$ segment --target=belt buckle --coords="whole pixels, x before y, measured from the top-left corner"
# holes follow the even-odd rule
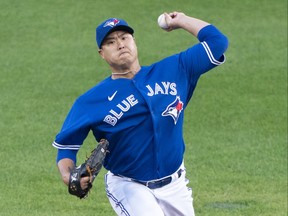
[[[145,185],[145,186],[150,188],[149,184],[150,186],[152,184],[153,185],[157,183],[159,181],[153,180],[155,181],[151,180],[153,181],[147,181]]]
[[[155,189],[160,188],[171,183],[172,179],[172,177],[168,177],[160,180],[150,181],[146,183],[146,186],[151,189]]]

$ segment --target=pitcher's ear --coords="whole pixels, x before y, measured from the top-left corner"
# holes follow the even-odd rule
[[[102,49],[98,49],[98,52],[100,56],[104,59],[103,52],[103,50]]]

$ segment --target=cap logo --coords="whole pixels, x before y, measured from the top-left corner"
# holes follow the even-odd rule
[[[120,21],[115,18],[111,20],[109,20],[105,23],[103,27],[111,26],[110,27],[112,28],[117,25]]]

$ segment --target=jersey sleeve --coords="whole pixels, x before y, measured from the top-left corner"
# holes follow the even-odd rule
[[[203,46],[208,57],[210,62],[215,65],[220,65],[225,62],[225,57],[224,52],[227,50],[228,46],[228,38],[222,33],[214,26],[212,25],[208,25],[208,26],[204,28],[199,32],[198,37],[199,41],[200,41],[202,46]]]
[[[198,34],[199,43],[193,46],[185,51],[180,53],[180,64],[183,71],[186,75],[185,76],[189,83],[188,87],[188,95],[187,100],[189,101],[192,96],[194,90],[200,76],[204,73],[225,62],[225,55],[224,53],[228,47],[228,41],[227,37],[220,32],[217,28],[212,25],[208,25],[201,30]]]
[[[86,112],[85,106],[81,105],[80,99],[76,100],[68,114],[59,133],[56,136],[55,140],[52,145],[56,148],[58,149],[65,150],[74,150],[78,151],[80,147],[83,143],[89,132],[91,127],[90,124],[89,118]]]
[[[225,62],[225,55],[224,53],[228,47],[228,41],[227,37],[220,32],[217,28],[212,25],[208,25],[201,30],[198,34],[198,40],[201,42],[181,53],[182,64],[183,64],[185,70],[191,78],[198,77],[202,74]]]

